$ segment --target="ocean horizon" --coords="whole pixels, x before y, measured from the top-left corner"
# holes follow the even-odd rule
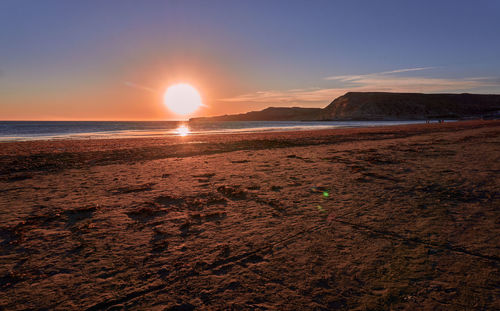
[[[409,120],[405,121],[229,121],[199,122],[191,123],[187,121],[0,121],[0,142],[42,140],[63,140],[125,138],[134,138],[195,135],[206,134],[221,134],[267,132],[316,130],[342,128],[384,126],[425,123],[421,120]]]

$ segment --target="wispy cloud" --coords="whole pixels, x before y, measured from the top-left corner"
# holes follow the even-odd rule
[[[293,89],[281,91],[277,90],[260,91],[240,95],[229,98],[224,98],[219,100],[226,102],[235,102],[258,103],[275,104],[308,103],[313,103],[322,102],[330,100],[334,97],[339,96],[342,92],[342,90],[337,88],[310,88],[306,89]]]
[[[381,72],[381,74],[387,74],[402,73],[406,72],[419,71],[433,69],[437,67],[415,67],[417,68],[412,68],[400,69],[389,71]]]
[[[132,82],[128,81],[125,81],[124,83],[126,86],[138,89],[149,92],[157,94],[160,93],[159,91],[149,87]]]
[[[481,88],[500,86],[497,81],[484,77],[478,77],[455,79],[433,78],[423,78],[407,77],[403,78],[399,77],[365,77],[354,81],[358,86],[353,88],[360,91],[367,91],[371,90],[376,91],[403,92],[459,92]]]
[[[414,68],[409,68],[399,69],[388,71],[373,73],[357,75],[344,75],[330,76],[325,78],[325,80],[331,80],[350,81],[360,79],[364,77],[382,76],[387,75],[404,73],[411,72],[427,70],[437,68],[435,67],[416,67]]]
[[[326,103],[343,94],[349,91],[374,91],[397,92],[461,92],[469,90],[491,88],[500,91],[500,82],[498,77],[443,78],[427,77],[411,77],[406,74],[420,71],[429,70],[438,67],[418,67],[414,68],[407,68],[368,74],[354,75],[347,75],[329,76],[324,79],[335,82],[335,86],[323,88],[315,88],[280,90],[272,90],[260,91],[222,99],[220,101],[232,102],[279,104]]]

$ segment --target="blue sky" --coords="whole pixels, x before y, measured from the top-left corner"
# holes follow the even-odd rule
[[[500,1],[313,1],[49,1],[1,0],[0,5],[0,119],[167,119],[172,117],[163,109],[158,95],[170,84],[181,81],[191,83],[199,89],[207,106],[198,114],[207,115],[241,112],[273,106],[298,106],[323,107],[336,97],[348,91],[468,92],[479,93],[500,93]]]

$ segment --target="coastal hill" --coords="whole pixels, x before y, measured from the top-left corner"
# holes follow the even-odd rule
[[[189,121],[301,121],[324,120],[419,120],[437,118],[454,118],[458,119],[480,117],[498,117],[500,109],[500,95],[462,94],[434,94],[412,93],[364,92],[349,92],[337,98],[324,108],[272,107],[259,111],[255,111],[241,114],[199,118],[193,118]]]
[[[322,108],[312,108],[290,107],[270,107],[263,110],[250,112],[241,114],[227,115],[212,117],[193,118],[189,121],[301,121],[322,120],[323,110]]]

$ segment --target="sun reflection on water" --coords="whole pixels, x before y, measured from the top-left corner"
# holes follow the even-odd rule
[[[176,134],[180,136],[187,136],[190,132],[190,130],[188,126],[184,125],[180,125],[175,131]]]

